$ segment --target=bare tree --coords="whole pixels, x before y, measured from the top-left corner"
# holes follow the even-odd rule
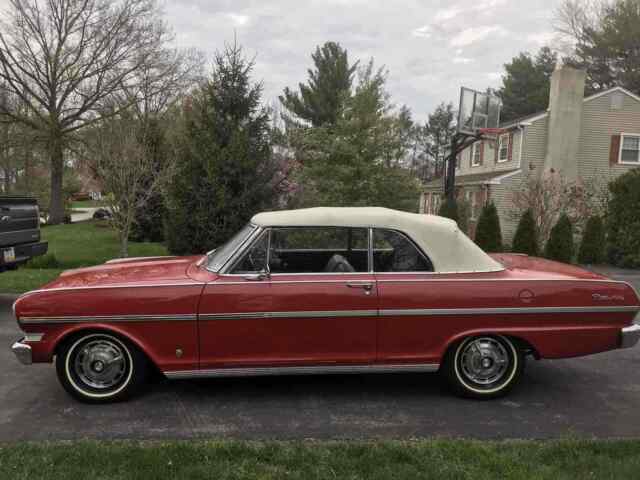
[[[163,169],[156,168],[146,135],[145,124],[128,113],[104,120],[99,126],[90,130],[86,136],[86,145],[87,162],[95,176],[101,179],[108,194],[105,199],[112,214],[111,222],[119,234],[120,246],[120,254],[123,258],[128,256],[128,240],[136,209],[143,208],[151,196],[158,191],[163,181],[169,175],[170,165],[165,165]]]
[[[157,0],[8,0],[9,9],[0,20],[0,81],[27,106],[27,114],[8,111],[1,112],[9,119],[23,123],[39,133],[46,145],[51,168],[51,223],[60,223],[64,216],[62,189],[64,154],[74,132],[119,112],[114,103],[127,108],[118,101],[126,90],[135,90],[140,71],[154,61],[171,36],[161,18]]]
[[[513,219],[518,220],[523,212],[531,209],[538,231],[539,246],[542,250],[550,235],[551,230],[561,214],[565,213],[569,217],[577,232],[581,232],[587,219],[593,215],[603,215],[606,205],[606,184],[596,177],[592,180],[575,182],[568,181],[558,172],[547,171],[539,175],[530,175],[522,181],[519,187],[512,192],[511,200],[515,208],[512,213]]]
[[[563,0],[555,10],[554,15],[553,26],[559,38],[556,44],[562,52],[569,56],[573,55],[575,51],[575,47],[588,41],[591,32],[596,30],[604,14],[606,7],[612,3],[612,0]]]

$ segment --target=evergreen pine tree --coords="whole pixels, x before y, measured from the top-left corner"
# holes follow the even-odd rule
[[[184,114],[184,137],[179,149],[182,157],[168,196],[167,237],[169,250],[176,254],[201,253],[217,247],[225,242],[245,224],[254,214],[271,206],[274,200],[273,180],[276,170],[271,149],[271,135],[268,114],[261,105],[262,85],[251,83],[250,74],[254,64],[243,56],[241,47],[234,44],[217,53],[214,60],[214,71],[211,79],[192,95]]]
[[[605,233],[603,221],[599,216],[591,216],[587,222],[580,247],[578,258],[578,262],[582,264],[598,264],[602,263],[604,259],[605,239]]]
[[[502,238],[499,218],[497,210],[494,204],[492,203],[484,206],[477,224],[475,240],[476,244],[482,248],[486,252],[498,252],[502,250]]]
[[[566,214],[562,214],[554,227],[552,228],[549,239],[545,247],[545,257],[549,259],[555,260],[566,263],[572,263],[574,254],[573,228],[570,220]]]
[[[312,56],[315,69],[308,71],[309,77],[307,84],[299,84],[299,93],[286,88],[279,98],[284,107],[295,117],[310,122],[312,126],[316,127],[328,124],[333,125],[337,120],[344,98],[350,94],[354,74],[359,63],[349,64],[347,51],[341,47],[339,43],[331,42],[326,42],[322,47],[318,46]]]
[[[523,253],[532,256],[538,256],[538,235],[536,226],[532,211],[528,208],[523,214],[518,224],[516,232],[514,237],[512,249],[514,253]]]

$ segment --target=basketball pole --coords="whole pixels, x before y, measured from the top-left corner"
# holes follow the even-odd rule
[[[455,202],[455,180],[456,160],[458,153],[458,133],[453,135],[451,142],[450,153],[445,174],[445,195],[448,202]]]

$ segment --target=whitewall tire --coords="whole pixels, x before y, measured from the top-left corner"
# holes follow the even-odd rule
[[[456,343],[446,354],[443,366],[443,372],[453,390],[458,394],[465,397],[480,399],[487,399],[499,397],[505,395],[517,384],[523,373],[525,359],[522,351],[514,341],[507,337],[499,335],[479,335],[466,338]]]
[[[145,382],[147,371],[147,361],[145,356],[136,348],[128,342],[116,336],[106,333],[93,332],[76,335],[64,343],[56,354],[56,368],[59,380],[66,391],[78,400],[88,403],[106,403],[120,401],[130,397]]]

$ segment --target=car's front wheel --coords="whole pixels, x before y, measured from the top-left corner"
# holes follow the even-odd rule
[[[446,354],[443,366],[443,372],[454,391],[462,396],[479,399],[487,399],[503,396],[513,388],[522,375],[524,367],[524,355],[515,343],[507,337],[499,335],[480,335],[466,338],[454,345]]]
[[[145,381],[147,370],[147,361],[145,356],[136,348],[128,342],[109,334],[103,333],[86,333],[75,337],[65,343],[56,354],[56,368],[59,380],[66,391],[79,400],[88,403],[104,403],[120,401],[130,397]]]

